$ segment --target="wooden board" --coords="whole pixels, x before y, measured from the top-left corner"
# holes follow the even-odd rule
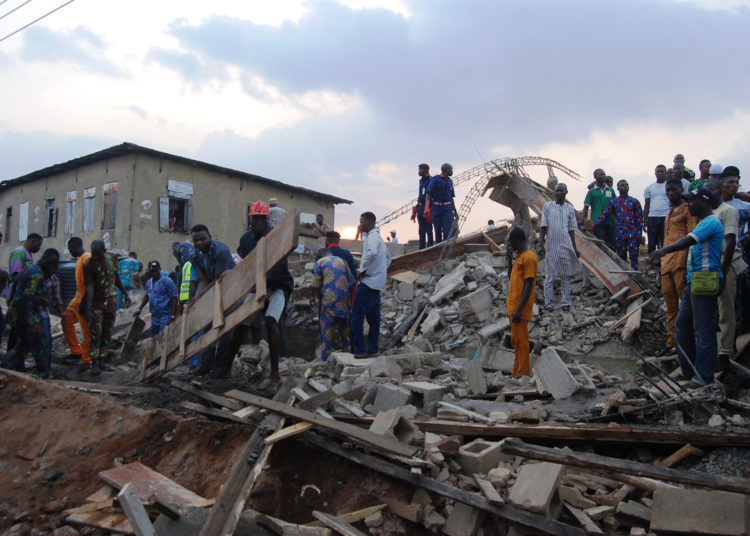
[[[198,388],[178,380],[174,380],[169,384],[174,387],[194,395],[195,396],[216,405],[221,408],[222,407],[227,408],[232,411],[238,411],[243,410],[245,406],[236,402],[235,400],[229,398],[214,394],[204,389]]]
[[[397,281],[407,283],[413,283],[420,277],[419,273],[412,271],[401,272],[393,275],[392,278]]]
[[[155,530],[141,501],[135,491],[132,483],[127,483],[121,490],[118,495],[118,500],[137,536],[156,536]]]
[[[239,417],[228,411],[219,409],[205,405],[188,401],[181,401],[180,406],[186,409],[208,416],[243,424],[247,424],[247,421]]]
[[[247,404],[254,405],[285,416],[312,423],[318,426],[332,430],[377,449],[403,456],[409,457],[417,452],[418,448],[392,440],[380,435],[349,424],[326,418],[308,411],[286,406],[277,402],[237,390],[232,390],[226,394]]]
[[[338,533],[344,536],[366,536],[365,534],[357,529],[349,523],[339,518],[332,515],[317,511],[313,511],[313,516],[324,524],[334,529]]]
[[[170,504],[203,507],[213,504],[212,500],[206,499],[185,488],[161,474],[138,462],[134,462],[123,466],[100,472],[99,477],[107,483],[118,489],[122,489],[128,482],[132,483],[138,496],[142,502],[147,502],[150,496],[156,494],[161,500]]]
[[[48,382],[65,387],[70,389],[88,392],[111,394],[128,394],[137,393],[156,392],[161,390],[153,387],[135,386],[97,383],[91,382],[83,382],[77,381],[49,379]]]
[[[220,284],[210,283],[193,302],[183,311],[184,321],[171,323],[162,333],[149,340],[158,348],[163,347],[167,357],[162,367],[149,367],[153,362],[161,357],[157,352],[144,352],[145,358],[141,365],[142,379],[153,377],[176,367],[194,355],[202,351],[246,319],[262,309],[265,292],[265,277],[257,278],[258,267],[262,267],[262,273],[265,274],[287,256],[297,245],[299,215],[295,210],[258,243],[264,245],[257,247],[230,271],[223,274]],[[255,294],[255,299],[241,305],[231,313],[215,320],[215,308],[218,304],[224,313],[237,304],[256,287],[256,281],[258,285]],[[190,342],[195,334],[207,328],[207,331],[195,341]],[[145,340],[142,350],[151,345]]]
[[[112,509],[108,509],[91,512],[85,512],[77,513],[66,516],[65,521],[71,524],[100,528],[121,534],[134,534],[133,528],[127,518],[123,513],[116,512]]]

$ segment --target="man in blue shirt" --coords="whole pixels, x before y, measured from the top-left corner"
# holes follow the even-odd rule
[[[724,279],[721,262],[724,236],[724,230],[719,220],[712,212],[713,194],[709,189],[702,187],[682,197],[688,202],[688,211],[699,220],[698,226],[690,233],[670,245],[656,250],[649,255],[649,260],[653,265],[666,254],[685,249],[690,248],[687,269],[687,283],[676,321],[676,339],[678,346],[678,359],[681,369],[681,380],[692,378],[688,388],[696,388],[713,381],[717,365],[718,297],[723,289]],[[718,272],[721,283],[719,292],[714,296],[695,295],[691,291],[692,275],[698,272]]]
[[[148,272],[149,278],[146,283],[146,293],[137,312],[138,315],[148,303],[151,314],[151,326],[148,334],[153,337],[164,330],[169,323],[175,319],[177,308],[177,290],[175,285],[171,278],[162,275],[160,264],[157,260],[152,260],[148,265]]]
[[[427,190],[431,180],[429,172],[429,164],[423,163],[418,166],[418,174],[420,178],[419,183],[419,190],[417,204],[412,210],[411,221],[418,220],[419,246],[420,250],[433,245],[433,237],[432,224],[426,219],[424,215]]]
[[[352,274],[356,278],[357,276],[357,267],[353,255],[347,250],[339,246],[340,234],[335,231],[330,231],[326,233],[325,244],[331,255],[339,257],[346,262]],[[321,258],[320,249],[316,255],[315,262]]]
[[[454,186],[451,177],[453,173],[453,169],[450,164],[446,163],[441,166],[441,174],[432,177],[426,193],[424,215],[427,220],[432,222],[435,230],[435,243],[439,243],[449,238],[453,222],[454,211],[455,211],[453,199],[455,197]]]
[[[191,229],[191,238],[195,249],[190,260],[199,277],[198,297],[208,289],[210,283],[221,277],[223,273],[234,268],[235,262],[229,249],[225,244],[212,240],[208,227],[202,224],[196,224]],[[224,367],[225,361],[231,362],[229,354],[232,339],[232,331],[221,337],[215,347],[215,351],[211,347],[204,355],[205,359],[195,373],[199,375],[204,375],[210,372],[215,379],[226,376],[230,371]]]

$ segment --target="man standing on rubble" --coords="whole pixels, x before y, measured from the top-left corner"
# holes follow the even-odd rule
[[[656,182],[651,184],[645,189],[644,196],[645,200],[643,210],[643,216],[644,228],[647,233],[649,254],[657,248],[662,246],[664,242],[664,230],[665,220],[670,204],[666,194],[665,182],[666,180],[666,167],[662,164],[658,164],[655,169]]]
[[[538,263],[537,255],[528,248],[525,233],[521,228],[515,227],[509,232],[507,243],[508,269],[510,281],[507,302],[507,310],[511,325],[511,342],[515,353],[512,377],[530,376],[530,352],[528,322],[533,319],[532,309],[534,301],[533,297]],[[516,255],[514,263],[513,256],[514,251]]]
[[[661,286],[666,308],[667,339],[665,348],[658,352],[660,356],[671,354],[675,351],[676,343],[674,336],[675,330],[675,322],[679,309],[679,302],[683,295],[686,284],[686,270],[688,251],[684,249],[663,256],[661,260]],[[687,205],[682,198],[684,192],[682,180],[678,178],[671,178],[666,183],[666,193],[671,206],[665,220],[664,246],[669,246],[694,230],[699,220],[689,213]]]
[[[427,220],[433,223],[435,234],[435,243],[439,243],[450,238],[450,234],[453,223],[455,208],[453,200],[455,196],[454,187],[451,177],[453,174],[452,164],[446,163],[441,166],[441,174],[431,178],[425,197],[425,204],[424,215]]]
[[[106,251],[105,243],[101,240],[94,240],[91,245],[91,256],[84,268],[84,281],[86,286],[84,315],[89,326],[91,337],[91,375],[97,375],[102,371],[110,370],[100,361],[107,352],[107,343],[110,339],[117,308],[117,288],[122,292],[124,304],[129,307],[131,302],[119,275],[119,267],[116,256]]]
[[[629,196],[629,183],[625,180],[621,180],[616,184],[620,195],[610,202],[594,223],[594,229],[605,225],[609,215],[614,214],[616,221],[616,243],[618,256],[624,260],[630,257],[632,270],[638,270],[638,263],[639,249],[642,233],[643,214],[640,203],[636,198]]]
[[[417,205],[412,208],[411,221],[418,220],[419,246],[420,250],[433,245],[433,236],[432,223],[426,219],[424,215],[427,190],[431,180],[429,172],[429,164],[423,163],[418,166],[419,185]]]
[[[166,327],[170,323],[175,319],[177,311],[177,289],[171,278],[162,275],[160,263],[153,259],[148,265],[148,270],[149,278],[146,283],[146,293],[136,314],[140,314],[146,304],[149,304],[151,316],[151,324],[149,335],[153,337],[162,332]]]
[[[548,201],[543,207],[541,224],[540,239],[541,250],[545,252],[546,262],[546,273],[544,285],[545,309],[549,311],[554,310],[555,297],[554,292],[554,282],[556,278],[561,280],[562,304],[562,311],[569,311],[571,306],[571,287],[570,280],[571,276],[580,272],[582,268],[578,258],[580,254],[577,249],[575,239],[575,231],[578,229],[574,207],[565,200],[568,190],[566,184],[559,182],[555,188],[555,201]]]
[[[717,371],[725,371],[729,366],[730,359],[734,356],[736,325],[735,307],[736,293],[736,285],[738,274],[744,273],[747,266],[744,260],[737,240],[739,225],[739,213],[736,208],[722,201],[723,191],[722,180],[711,179],[706,184],[706,188],[711,191],[713,198],[711,205],[714,214],[722,224],[724,235],[723,248],[721,260],[721,267],[724,278],[724,287],[718,298],[719,320],[719,329]],[[734,166],[727,166],[722,174],[726,180],[740,173]]]
[[[342,352],[351,352],[350,335],[350,290],[357,281],[346,263],[342,258],[334,255],[329,248],[322,248],[319,252],[320,257],[315,263],[313,271],[313,287],[320,290],[319,300],[320,298],[319,318],[322,344],[321,357],[323,361],[327,361],[328,356],[334,348],[334,339],[340,338]]]
[[[64,337],[71,353],[71,357],[80,359],[79,372],[83,372],[89,368],[91,363],[90,350],[91,338],[88,324],[83,314],[79,311],[86,289],[84,278],[84,267],[92,255],[84,250],[82,238],[78,237],[71,237],[67,244],[68,250],[73,257],[77,259],[75,269],[76,293],[69,303],[62,317],[61,321]],[[75,327],[77,322],[80,326],[83,337],[83,346],[79,343]]]
[[[356,278],[357,276],[357,270],[354,258],[350,251],[340,247],[339,242],[341,238],[339,233],[335,231],[330,231],[326,233],[325,248],[329,250],[331,255],[342,258],[347,264],[352,274]],[[317,252],[315,260],[321,259],[323,249],[322,249]]]
[[[377,219],[372,212],[365,212],[360,217],[359,231],[361,232],[363,241],[361,262],[358,277],[359,281],[351,314],[351,342],[355,357],[377,356],[379,352],[379,342],[381,299],[380,293],[385,287],[387,275],[387,269],[391,262],[391,256],[375,224]],[[366,317],[369,328],[367,350],[364,343],[364,321]]]
[[[595,185],[589,189],[584,201],[584,206],[580,225],[583,229],[590,207],[592,221],[596,221],[604,210],[608,207],[610,203],[615,197],[615,192],[606,182],[606,173],[601,169],[594,170]],[[616,250],[615,241],[615,223],[614,216],[610,215],[601,226],[594,227],[593,232],[596,238],[605,242],[613,251]]]
[[[8,287],[5,290],[5,296],[8,300],[11,297],[13,280],[17,274],[19,274],[25,266],[30,266],[33,262],[33,254],[39,253],[44,239],[38,233],[30,233],[22,246],[17,247],[10,253],[8,274],[10,279]]]
[[[191,229],[191,237],[194,248],[193,255],[190,259],[193,268],[197,271],[199,278],[198,292],[194,300],[207,290],[209,283],[221,278],[224,273],[234,268],[235,263],[229,248],[221,242],[212,240],[208,227],[203,224],[196,224]],[[228,356],[232,340],[232,331],[220,337],[219,341],[204,353],[201,365],[194,374],[204,375],[210,372],[214,378],[220,378],[232,370],[224,367],[225,361],[229,361],[230,367],[233,356]]]
[[[649,262],[653,265],[667,254],[690,248],[687,269],[687,283],[676,321],[676,340],[678,344],[678,359],[681,369],[680,380],[692,379],[688,387],[696,388],[713,381],[717,362],[718,296],[723,289],[724,279],[721,263],[721,257],[724,234],[724,230],[719,220],[713,213],[711,205],[715,201],[711,190],[704,187],[682,197],[688,202],[688,211],[700,221],[694,230],[672,244],[656,250],[649,257]],[[700,276],[703,281],[697,281],[699,288],[693,291],[693,279],[696,274],[708,274]],[[708,286],[718,279],[718,292],[710,292]]]
[[[739,169],[735,166],[726,166],[727,173],[721,176],[723,201],[738,210],[739,216],[739,224],[737,241],[746,263],[750,263],[747,247],[748,241],[748,223],[750,219],[750,202],[744,201],[737,197],[739,192],[740,180]],[[735,306],[736,319],[737,325],[742,326],[745,333],[750,323],[750,288],[748,284],[748,270],[742,273],[738,273],[737,282],[737,298]]]
[[[276,226],[286,217],[286,210],[278,205],[278,199],[274,197],[269,199],[269,228],[273,229]]]
[[[268,382],[263,389],[267,394],[275,394],[281,383],[281,377],[279,371],[279,360],[283,346],[282,333],[280,326],[289,299],[294,289],[294,280],[288,268],[288,263],[286,257],[266,273],[266,288],[267,292],[264,311],[265,325],[268,336],[268,341],[271,370]],[[243,259],[253,251],[260,240],[267,236],[271,229],[268,225],[269,207],[263,201],[257,201],[250,206],[251,228],[241,236],[237,252]],[[245,330],[237,330],[237,337],[243,334]],[[235,340],[233,346],[240,342]],[[230,352],[232,358],[234,357],[234,352]]]

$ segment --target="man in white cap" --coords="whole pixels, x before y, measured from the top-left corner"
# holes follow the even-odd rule
[[[273,197],[269,199],[269,210],[268,227],[272,229],[283,220],[286,216],[286,210],[278,206],[278,202],[277,198]]]
[[[391,230],[390,232],[390,236],[389,241],[393,243],[394,244],[399,244],[398,239],[396,235],[397,234],[396,230]]]

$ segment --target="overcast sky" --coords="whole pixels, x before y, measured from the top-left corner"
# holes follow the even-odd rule
[[[379,217],[416,197],[417,163],[428,162],[436,174],[444,161],[452,163],[457,174],[491,159],[528,155],[551,157],[590,180],[595,167],[631,181],[631,193],[641,198],[657,163],[670,164],[675,153],[681,152],[695,171],[703,157],[750,172],[750,0],[327,0],[209,1],[79,0],[1,43],[2,105],[0,116],[0,179],[8,179],[126,141],[353,199],[354,205],[337,208],[337,228],[356,225],[360,213],[370,209]],[[0,20],[0,38],[65,2],[61,0],[35,0]],[[508,214],[489,199],[481,199],[463,231],[469,231]],[[416,237],[416,226],[405,217],[387,226],[398,230],[402,240]],[[585,193],[584,184],[568,180],[571,200],[580,206]],[[0,17],[26,1],[7,0],[0,5]],[[545,180],[546,168],[530,168],[533,177]],[[460,203],[470,184],[456,191]]]

